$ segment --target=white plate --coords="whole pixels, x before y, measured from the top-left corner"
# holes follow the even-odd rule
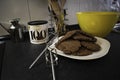
[[[80,56],[68,55],[66,54],[62,51],[58,50],[55,46],[55,44],[58,40],[57,37],[53,42],[53,44],[49,46],[48,50],[54,49],[56,49],[57,52],[55,52],[55,50],[52,51],[52,52],[65,57],[74,59],[83,60],[88,60],[97,59],[102,57],[106,55],[108,52],[110,48],[110,42],[105,39],[99,37],[95,37],[97,38],[97,42],[95,42],[101,46],[101,50],[97,52],[94,52],[90,55],[84,56]],[[59,40],[60,38],[61,38],[60,36]]]

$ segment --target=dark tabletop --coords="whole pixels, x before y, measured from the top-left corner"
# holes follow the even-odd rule
[[[111,46],[109,52],[107,55],[101,58],[94,60],[85,61],[81,60],[76,60],[67,58],[60,56],[58,56],[59,60],[58,62],[59,64],[55,66],[56,80],[120,80],[120,41],[120,34],[112,33],[110,33],[106,38],[109,42],[110,40]],[[2,80],[52,80],[51,69],[52,68],[47,65],[46,66],[45,58],[44,54],[34,66],[31,70],[28,69],[30,65],[45,47],[45,44],[40,45],[36,45],[32,44],[28,41],[21,42],[17,43],[11,42],[13,41],[8,40],[6,43],[3,66],[2,75]]]

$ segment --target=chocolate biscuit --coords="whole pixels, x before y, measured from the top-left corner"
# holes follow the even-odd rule
[[[101,48],[98,44],[91,42],[82,41],[81,44],[82,46],[92,51],[99,51]]]
[[[92,54],[92,51],[82,47],[83,48],[80,48],[76,55],[79,56],[84,56]]]
[[[87,41],[96,42],[97,40],[94,36],[82,31],[83,30],[77,30],[73,37],[75,38],[73,39],[83,40]]]
[[[73,36],[73,40],[74,39],[82,41],[87,41],[96,42],[96,39],[91,37],[89,37],[79,33],[77,33]]]
[[[59,41],[61,42],[72,37],[77,31],[78,30],[72,30],[74,31],[70,31],[65,34],[64,37],[62,37]]]
[[[56,49],[57,48],[67,54],[71,54],[79,50],[79,47],[81,47],[81,45],[79,41],[77,40],[70,40],[72,39],[63,41],[58,45],[56,45]]]
[[[71,36],[73,36],[76,32],[76,30],[72,30],[74,31],[70,31],[68,32],[58,41],[56,45],[58,45],[63,41],[71,38]]]

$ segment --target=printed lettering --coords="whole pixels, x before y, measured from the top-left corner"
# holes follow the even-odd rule
[[[37,40],[43,39],[42,32],[38,32],[37,30]]]
[[[42,31],[42,35],[44,39],[46,36],[46,31],[44,31],[46,30]]]
[[[31,36],[32,40],[40,40],[46,38],[46,31],[44,30],[42,31],[31,31]]]
[[[30,31],[31,36],[32,40],[35,39],[35,31]]]

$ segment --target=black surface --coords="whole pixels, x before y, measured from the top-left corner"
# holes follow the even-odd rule
[[[3,35],[5,36],[0,36],[0,41],[3,41],[10,40],[10,35]]]
[[[2,69],[3,59],[4,55],[5,43],[4,41],[0,41],[0,80],[1,80],[1,75]]]
[[[66,58],[61,56],[57,56],[59,57],[59,65],[55,67],[56,73],[56,80],[120,80],[120,49],[120,34],[112,33],[105,38],[111,43],[111,47],[109,53],[105,56],[99,59],[87,61],[77,60]],[[18,43],[14,43],[10,41],[7,41],[6,46],[4,60],[2,75],[2,80],[52,80],[51,69],[51,68],[46,65],[44,55],[42,57],[35,65],[30,71],[28,68],[33,61],[44,48],[45,46],[45,44],[39,45],[34,45],[32,44],[28,41]]]

